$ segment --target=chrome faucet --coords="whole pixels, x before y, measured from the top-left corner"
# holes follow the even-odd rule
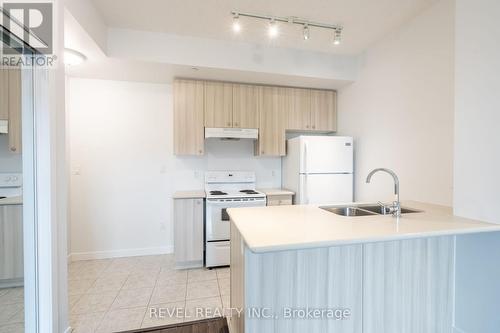
[[[366,179],[366,183],[370,183],[372,176],[377,172],[381,171],[385,172],[389,174],[393,177],[394,183],[394,189],[395,199],[392,204],[392,206],[381,205],[384,207],[384,212],[387,208],[391,214],[395,217],[400,217],[401,215],[401,208],[399,194],[399,181],[398,177],[392,170],[385,168],[378,168],[376,169],[375,169],[369,173]]]

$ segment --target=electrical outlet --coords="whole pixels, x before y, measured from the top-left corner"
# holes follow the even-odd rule
[[[271,172],[272,177],[276,177],[276,172],[277,171],[273,170]]]
[[[81,175],[81,166],[79,165],[75,165],[72,169],[72,174],[75,175]]]
[[[166,223],[160,223],[160,229],[161,231],[165,231],[166,229]]]

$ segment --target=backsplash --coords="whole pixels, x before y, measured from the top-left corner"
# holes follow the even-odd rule
[[[2,134],[0,137],[0,173],[5,172],[22,172],[22,154],[17,154],[11,153],[8,148],[8,136]]]

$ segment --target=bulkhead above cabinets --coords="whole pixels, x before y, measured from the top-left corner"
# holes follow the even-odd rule
[[[176,155],[204,155],[204,144],[205,128],[258,129],[258,138],[255,142],[255,155],[262,156],[282,156],[286,155],[285,146],[285,134],[287,130],[308,132],[329,133],[336,132],[337,126],[336,91],[315,89],[260,85],[224,82],[181,79],[175,79],[174,84],[174,151]]]

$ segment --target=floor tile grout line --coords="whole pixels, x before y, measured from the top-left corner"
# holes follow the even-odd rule
[[[152,290],[150,295],[146,306],[146,310],[140,325],[140,328],[144,327],[143,326],[144,321],[146,317],[151,299],[156,287],[159,277],[159,276],[161,272],[161,266],[159,271],[155,280],[155,282]]]

